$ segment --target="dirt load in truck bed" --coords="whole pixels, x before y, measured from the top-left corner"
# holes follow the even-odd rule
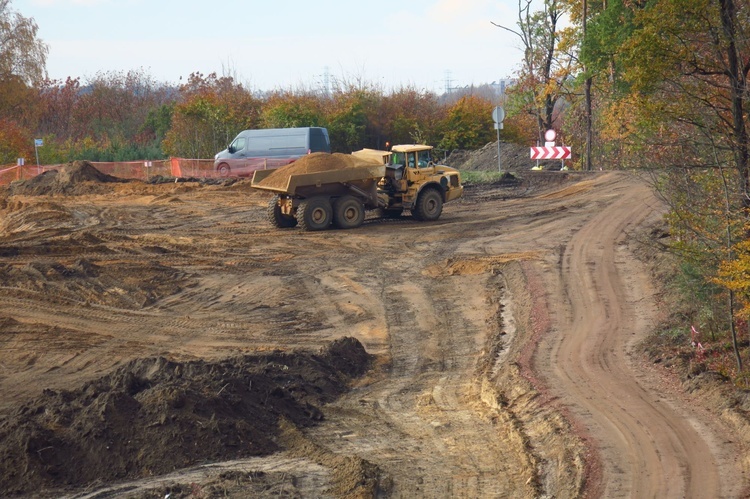
[[[339,153],[328,154],[328,153],[319,152],[307,155],[295,161],[276,170],[263,180],[259,182],[259,185],[267,187],[282,188],[287,184],[287,180],[291,175],[322,172],[335,170],[339,170],[372,166],[379,163],[351,155]]]

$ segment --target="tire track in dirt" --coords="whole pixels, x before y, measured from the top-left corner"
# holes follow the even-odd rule
[[[311,438],[345,455],[356,455],[376,464],[392,477],[389,495],[393,497],[496,497],[518,494],[525,497],[533,496],[530,471],[516,462],[517,450],[502,438],[503,430],[495,427],[488,410],[479,400],[473,375],[487,336],[492,334],[490,316],[495,310],[486,308],[488,301],[500,302],[498,282],[486,274],[468,276],[424,277],[425,263],[453,252],[453,244],[445,243],[437,254],[419,249],[435,237],[435,231],[421,229],[411,243],[422,264],[409,266],[409,262],[390,263],[383,266],[379,275],[380,297],[389,340],[389,365],[385,378],[351,393],[326,410],[327,422],[311,433]],[[470,310],[476,314],[466,314],[463,310]]]
[[[662,211],[648,186],[626,183],[626,190],[613,182],[599,187],[617,194],[610,205],[591,218],[564,247],[558,276],[547,275],[549,289],[564,289],[564,294],[549,299],[555,331],[549,345],[541,350],[536,365],[546,375],[551,388],[591,432],[602,460],[603,474],[598,492],[604,497],[722,497],[719,468],[708,430],[687,419],[656,393],[649,392],[638,381],[628,356],[635,342],[644,337],[653,322],[656,313],[647,276],[632,256],[625,257],[627,238],[642,222]]]

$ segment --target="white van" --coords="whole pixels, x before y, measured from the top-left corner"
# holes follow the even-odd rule
[[[277,168],[290,163],[304,155],[314,152],[324,152],[331,153],[328,129],[320,127],[247,130],[240,132],[226,149],[215,155],[214,168],[219,175],[224,177],[233,176],[250,176],[256,170]]]

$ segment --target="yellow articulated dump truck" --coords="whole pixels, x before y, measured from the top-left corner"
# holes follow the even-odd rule
[[[390,151],[362,150],[349,155],[343,154],[313,153],[279,169],[255,171],[252,180],[251,187],[275,193],[268,206],[268,218],[271,224],[279,228],[301,227],[306,230],[324,230],[333,227],[344,229],[356,228],[363,223],[366,210],[377,210],[381,217],[400,217],[406,209],[418,221],[434,221],[440,217],[444,203],[460,198],[463,193],[459,172],[452,168],[434,163],[432,159],[432,147],[424,145],[396,145]]]

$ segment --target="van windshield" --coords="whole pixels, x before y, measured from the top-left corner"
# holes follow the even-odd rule
[[[229,152],[234,152],[243,150],[245,148],[246,138],[244,137],[237,137],[231,144],[228,148]]]

